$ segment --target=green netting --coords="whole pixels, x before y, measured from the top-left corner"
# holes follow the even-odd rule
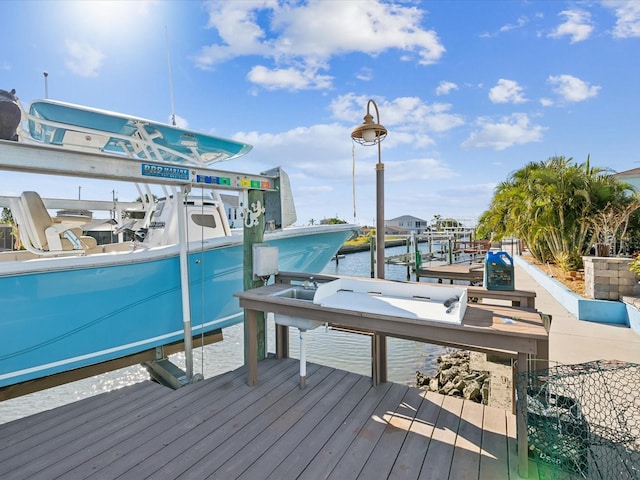
[[[529,452],[529,457],[534,460],[538,467],[539,478],[556,480],[591,479],[640,480],[640,365],[625,362],[600,360],[581,364],[548,366],[548,362],[533,364],[530,372],[516,375],[517,409],[526,412]]]

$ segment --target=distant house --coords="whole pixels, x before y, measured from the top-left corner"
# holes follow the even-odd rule
[[[428,230],[428,221],[409,215],[405,215],[389,220],[385,220],[385,233],[394,234],[412,234],[410,233],[421,234]]]
[[[633,169],[617,173],[615,175],[619,180],[632,185],[636,191],[640,191],[640,168]]]

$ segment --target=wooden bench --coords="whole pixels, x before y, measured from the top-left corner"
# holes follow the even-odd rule
[[[423,277],[430,278],[434,278],[438,279],[438,283],[442,283],[443,280],[449,280],[452,284],[454,280],[463,281],[467,281],[471,283],[483,283],[484,267],[482,264],[450,264],[452,265],[447,265],[416,269],[416,277],[418,282]]]
[[[520,290],[489,290],[485,287],[475,287],[471,286],[462,288],[467,288],[469,298],[487,299],[491,299],[511,301],[511,305],[515,307],[519,307],[535,309],[536,291]]]

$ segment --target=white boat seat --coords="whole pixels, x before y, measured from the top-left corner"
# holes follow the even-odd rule
[[[21,237],[26,248],[32,252],[39,253],[71,252],[75,250],[88,251],[97,248],[97,241],[92,237],[82,235],[82,230],[78,227],[71,227],[54,221],[49,214],[40,196],[36,192],[26,191],[21,194],[19,201],[20,212],[16,217],[21,233]]]

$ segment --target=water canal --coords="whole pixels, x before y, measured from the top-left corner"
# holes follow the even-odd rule
[[[142,366],[131,366],[94,377],[5,401],[0,403],[0,424],[62,405],[148,379],[147,371]],[[344,333],[321,327],[307,332],[307,358],[309,362],[321,364],[365,375],[371,375],[370,358],[370,340],[368,336]],[[409,385],[414,383],[416,370],[431,373],[435,370],[437,357],[446,350],[442,347],[397,339],[388,338],[388,380]],[[223,330],[224,341],[194,350],[194,372],[201,373],[208,378],[239,367],[243,364],[243,327],[241,323]],[[370,277],[370,251],[347,254],[336,262],[329,263],[322,273]],[[407,267],[396,265],[385,265],[385,279],[406,280]],[[298,340],[297,329],[291,328],[290,333],[290,353],[292,357],[298,358]],[[268,326],[268,351],[275,351],[274,328],[272,320]],[[387,256],[406,253],[406,246],[387,248]],[[173,362],[184,368],[184,353],[171,356]]]

